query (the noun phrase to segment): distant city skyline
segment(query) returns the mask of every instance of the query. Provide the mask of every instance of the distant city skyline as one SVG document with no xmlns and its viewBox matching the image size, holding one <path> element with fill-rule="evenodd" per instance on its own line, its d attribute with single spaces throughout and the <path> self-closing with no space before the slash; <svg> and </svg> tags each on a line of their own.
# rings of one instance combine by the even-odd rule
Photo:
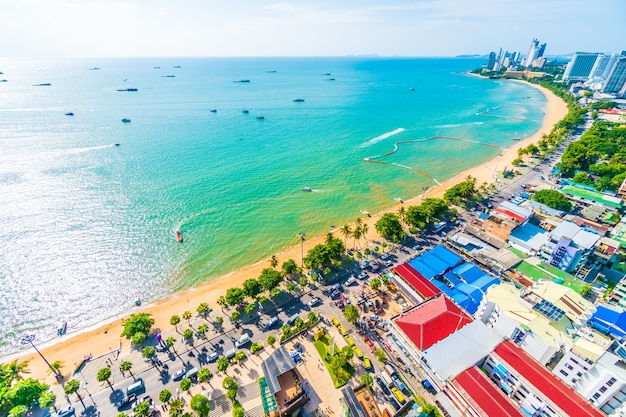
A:
<svg viewBox="0 0 626 417">
<path fill-rule="evenodd" d="M 599 0 L 592 2 L 584 0 L 426 0 L 387 2 L 370 0 L 265 2 L 256 0 L 226 2 L 205 0 L 187 0 L 180 2 L 156 0 L 0 0 L 0 57 L 139 57 L 162 56 L 336 56 L 359 55 L 402 56 L 451 56 L 471 54 L 486 55 L 499 48 L 527 54 L 529 43 L 534 37 L 548 44 L 545 55 L 570 54 L 574 52 L 618 52 L 626 48 L 626 3 L 622 0 Z"/>
</svg>

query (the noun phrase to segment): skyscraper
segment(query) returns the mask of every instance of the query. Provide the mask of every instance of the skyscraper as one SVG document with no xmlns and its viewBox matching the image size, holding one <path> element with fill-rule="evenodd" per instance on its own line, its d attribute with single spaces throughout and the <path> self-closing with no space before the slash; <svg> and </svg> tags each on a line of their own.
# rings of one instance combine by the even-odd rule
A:
<svg viewBox="0 0 626 417">
<path fill-rule="evenodd" d="M 496 62 L 496 53 L 494 52 L 490 52 L 489 57 L 488 63 L 487 65 L 487 69 L 491 71 L 493 68 Z"/>
<path fill-rule="evenodd" d="M 584 81 L 589 78 L 592 70 L 596 64 L 596 60 L 600 58 L 602 54 L 598 53 L 594 53 L 577 52 L 573 56 L 569 63 L 567 65 L 562 79 L 569 81 Z"/>
<path fill-rule="evenodd" d="M 524 59 L 522 65 L 526 67 L 534 66 L 539 67 L 543 66 L 543 60 L 539 59 L 543 57 L 547 44 L 545 43 L 539 45 L 539 40 L 535 38 L 532 39 L 528 54 Z"/>
<path fill-rule="evenodd" d="M 626 85 L 626 55 L 618 57 L 610 71 L 605 83 L 602 91 L 608 93 L 614 93 L 623 94 L 623 91 Z"/>
</svg>

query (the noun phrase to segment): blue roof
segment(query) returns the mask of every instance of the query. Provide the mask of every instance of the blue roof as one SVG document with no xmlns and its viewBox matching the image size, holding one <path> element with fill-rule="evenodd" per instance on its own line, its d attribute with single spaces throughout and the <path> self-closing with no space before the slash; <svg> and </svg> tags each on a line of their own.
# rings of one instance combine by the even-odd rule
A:
<svg viewBox="0 0 626 417">
<path fill-rule="evenodd" d="M 474 281 L 472 284 L 473 285 L 480 288 L 483 292 L 486 292 L 491 286 L 500 284 L 500 280 L 498 278 L 490 276 L 491 275 L 483 275 L 482 277 Z"/>
<path fill-rule="evenodd" d="M 470 314 L 476 313 L 479 303 L 475 301 L 471 298 L 464 294 L 460 292 L 456 292 L 451 298 L 460 306 L 466 311 Z"/>
<path fill-rule="evenodd" d="M 461 262 L 463 258 L 445 247 L 444 245 L 438 245 L 429 252 L 433 253 L 433 254 L 444 262 L 449 266 L 454 266 Z"/>
<path fill-rule="evenodd" d="M 464 283 L 461 283 L 455 287 L 456 290 L 465 294 L 472 298 L 474 300 L 481 301 L 482 297 L 481 289 L 472 286 Z"/>
<path fill-rule="evenodd" d="M 430 280 L 436 275 L 437 275 L 442 271 L 437 271 L 429 266 L 425 261 L 423 255 L 409 262 L 410 267 L 411 266 L 418 272 L 426 278 Z"/>
<path fill-rule="evenodd" d="M 600 305 L 599 304 L 596 311 L 590 319 L 589 321 L 591 326 L 604 333 L 608 333 L 620 337 L 626 335 L 626 312 L 619 312 Z"/>
<path fill-rule="evenodd" d="M 409 262 L 410 265 L 421 274 L 428 279 L 432 279 L 436 275 L 442 274 L 447 270 L 455 266 L 461 262 L 462 258 L 442 245 L 435 246 L 436 247 L 414 259 Z"/>
<path fill-rule="evenodd" d="M 455 268 L 452 272 L 458 275 L 465 281 L 468 283 L 473 283 L 477 279 L 485 275 L 485 273 L 481 270 L 473 263 L 465 263 Z"/>
<path fill-rule="evenodd" d="M 448 272 L 443 276 L 447 279 L 453 284 L 456 285 L 460 283 L 461 281 L 458 276 L 451 272 Z"/>
</svg>

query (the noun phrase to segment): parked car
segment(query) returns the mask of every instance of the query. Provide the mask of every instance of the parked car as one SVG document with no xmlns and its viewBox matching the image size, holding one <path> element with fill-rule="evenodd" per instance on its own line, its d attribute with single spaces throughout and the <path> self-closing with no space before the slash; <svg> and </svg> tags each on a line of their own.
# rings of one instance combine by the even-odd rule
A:
<svg viewBox="0 0 626 417">
<path fill-rule="evenodd" d="M 393 266 L 393 262 L 390 260 L 386 260 L 385 263 L 386 266 L 389 267 Z"/>
<path fill-rule="evenodd" d="M 384 260 L 388 259 L 390 255 L 388 254 L 390 253 L 383 253 L 380 258 L 383 260 Z"/>
<path fill-rule="evenodd" d="M 333 298 L 334 298 L 340 295 L 340 291 L 337 289 L 335 290 L 334 290 L 330 293 L 330 297 Z"/>
<path fill-rule="evenodd" d="M 378 322 L 382 320 L 378 315 L 374 314 L 373 314 L 369 316 L 369 319 L 373 321 Z"/>
<path fill-rule="evenodd" d="M 356 279 L 354 277 L 351 277 L 346 281 L 345 285 L 349 286 L 357 283 Z"/>
<path fill-rule="evenodd" d="M 312 307 L 322 302 L 321 301 L 319 298 L 315 297 L 308 302 L 308 306 L 311 307 Z"/>
<path fill-rule="evenodd" d="M 361 272 L 358 276 L 357 278 L 361 280 L 363 280 L 367 278 L 368 277 L 367 273 L 363 272 Z"/>
<path fill-rule="evenodd" d="M 176 381 L 183 379 L 184 375 L 186 374 L 186 370 L 183 368 L 184 369 L 180 369 L 173 374 L 172 378 L 175 382 Z"/>
<path fill-rule="evenodd" d="M 68 417 L 73 416 L 75 415 L 75 411 L 74 407 L 70 405 L 70 406 L 67 407 L 62 409 L 59 409 L 55 415 L 57 416 L 55 417 Z"/>
<path fill-rule="evenodd" d="M 115 403 L 116 408 L 120 411 L 131 407 L 131 406 L 137 399 L 136 394 L 131 394 L 123 397 L 122 399 Z"/>
<path fill-rule="evenodd" d="M 207 357 L 207 361 L 210 362 L 214 362 L 218 359 L 219 355 L 217 352 L 211 352 Z"/>
<path fill-rule="evenodd" d="M 391 391 L 389 389 L 385 384 L 380 377 L 376 377 L 375 380 L 385 395 L 391 395 Z"/>
</svg>

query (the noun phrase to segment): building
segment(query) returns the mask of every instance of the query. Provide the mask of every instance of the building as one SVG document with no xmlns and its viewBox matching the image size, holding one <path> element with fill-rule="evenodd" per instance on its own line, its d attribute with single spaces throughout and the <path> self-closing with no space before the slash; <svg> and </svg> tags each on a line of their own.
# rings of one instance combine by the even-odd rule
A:
<svg viewBox="0 0 626 417">
<path fill-rule="evenodd" d="M 375 397 L 370 389 L 365 385 L 358 386 L 354 389 L 349 385 L 341 389 L 343 396 L 352 417 L 382 417 L 383 415 L 379 408 Z"/>
<path fill-rule="evenodd" d="M 579 338 L 574 344 L 571 350 L 565 352 L 561 360 L 557 363 L 552 372 L 564 382 L 572 387 L 577 383 L 579 379 L 589 371 L 604 352 L 607 346 L 602 346 L 592 341 L 585 338 Z M 589 338 L 593 340 L 593 335 L 589 333 Z"/>
<path fill-rule="evenodd" d="M 496 62 L 496 55 L 494 51 L 490 52 L 488 60 L 487 69 L 491 71 L 494 67 Z"/>
<path fill-rule="evenodd" d="M 598 305 L 596 310 L 589 321 L 589 325 L 597 331 L 603 334 L 609 335 L 615 338 L 621 338 L 626 337 L 626 313 L 621 307 L 612 307 L 604 305 Z M 620 291 L 622 291 L 623 285 L 620 285 Z M 615 290 L 611 297 L 612 299 L 615 294 Z"/>
<path fill-rule="evenodd" d="M 626 83 L 626 56 L 619 56 L 616 60 L 611 69 L 601 90 L 606 93 L 614 93 L 620 96 L 623 96 L 623 91 L 625 87 Z"/>
<path fill-rule="evenodd" d="M 544 62 L 543 57 L 546 47 L 546 43 L 539 45 L 539 41 L 535 37 L 531 42 L 528 54 L 524 59 L 522 65 L 525 67 L 542 67 Z"/>
<path fill-rule="evenodd" d="M 617 283 L 609 297 L 608 302 L 612 304 L 616 305 L 626 310 L 626 277 L 623 278 Z"/>
<path fill-rule="evenodd" d="M 264 407 L 268 404 L 272 404 L 272 412 L 278 410 L 280 416 L 290 416 L 297 410 L 303 407 L 310 399 L 302 385 L 303 378 L 296 367 L 296 363 L 283 346 L 279 346 L 261 365 L 264 376 L 264 380 L 260 381 L 261 387 L 261 391 Z M 267 415 L 267 410 L 264 410 Z"/>
<path fill-rule="evenodd" d="M 553 266 L 567 272 L 573 271 L 585 264 L 589 256 L 594 253 L 594 249 L 601 236 L 597 234 L 568 221 L 564 221 L 551 231 L 548 239 L 539 252 L 538 255 Z"/>
<path fill-rule="evenodd" d="M 601 54 L 597 53 L 576 52 L 567 65 L 563 75 L 563 79 L 570 82 L 584 81 L 588 80 L 595 65 Z"/>
<path fill-rule="evenodd" d="M 481 417 L 520 417 L 524 416 L 520 409 L 508 398 L 503 394 L 501 390 L 495 387 L 476 366 L 472 366 L 453 379 L 444 389 L 448 397 L 453 405 L 462 416 Z"/>
<path fill-rule="evenodd" d="M 484 361 L 480 366 L 485 370 L 490 379 L 505 391 L 510 399 L 517 403 L 527 416 L 543 415 L 550 416 L 572 416 L 603 417 L 603 413 L 570 387 L 557 378 L 548 370 L 511 341 L 507 340 L 500 344 Z"/>
</svg>

